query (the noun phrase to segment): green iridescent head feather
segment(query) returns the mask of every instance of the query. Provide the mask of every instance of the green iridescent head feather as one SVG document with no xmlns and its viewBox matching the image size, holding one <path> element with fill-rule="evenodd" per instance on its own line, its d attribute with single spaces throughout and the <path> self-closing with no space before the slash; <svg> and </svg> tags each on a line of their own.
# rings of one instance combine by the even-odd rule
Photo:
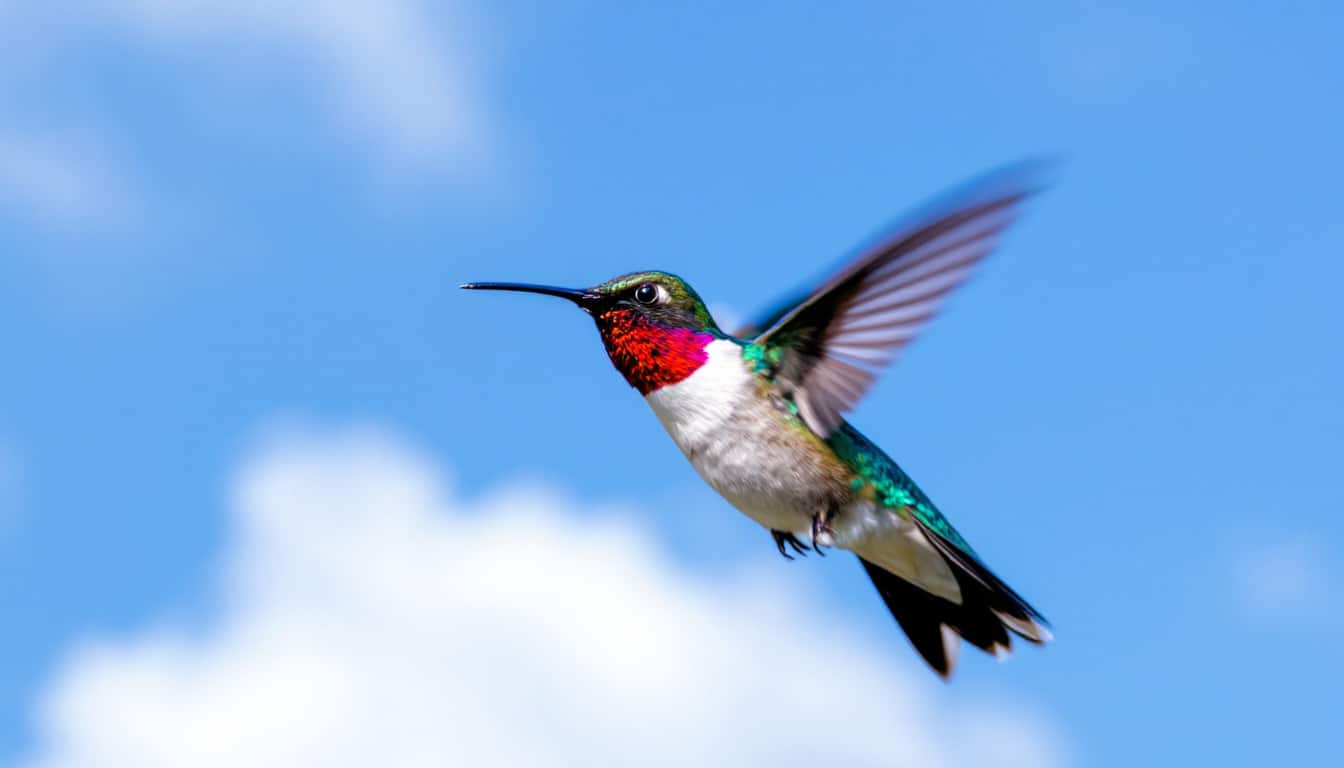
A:
<svg viewBox="0 0 1344 768">
<path fill-rule="evenodd" d="M 660 324 L 676 327 L 686 327 L 718 335 L 722 334 L 702 299 L 683 279 L 670 273 L 659 271 L 642 271 L 617 276 L 594 287 L 593 292 L 616 299 L 630 299 L 620 302 L 638 309 Z M 635 300 L 635 292 L 647 284 L 662 289 L 666 298 L 655 305 L 645 305 Z"/>
</svg>

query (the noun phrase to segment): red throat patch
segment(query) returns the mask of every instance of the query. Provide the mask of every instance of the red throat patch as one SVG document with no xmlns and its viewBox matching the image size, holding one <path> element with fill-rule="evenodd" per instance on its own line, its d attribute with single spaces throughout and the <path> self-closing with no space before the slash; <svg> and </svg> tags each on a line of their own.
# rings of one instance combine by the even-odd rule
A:
<svg viewBox="0 0 1344 768">
<path fill-rule="evenodd" d="M 623 309 L 605 312 L 596 318 L 609 357 L 631 386 L 645 396 L 662 387 L 680 382 L 696 371 L 708 358 L 707 345 L 716 339 L 712 334 L 681 328 L 667 328 L 654 324 L 635 311 Z"/>
</svg>

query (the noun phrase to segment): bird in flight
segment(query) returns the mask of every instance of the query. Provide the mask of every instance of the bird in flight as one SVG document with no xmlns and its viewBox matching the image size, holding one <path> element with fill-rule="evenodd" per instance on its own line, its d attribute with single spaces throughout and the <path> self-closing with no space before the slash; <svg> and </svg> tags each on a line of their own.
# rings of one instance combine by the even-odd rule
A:
<svg viewBox="0 0 1344 768">
<path fill-rule="evenodd" d="M 561 297 L 576 304 L 593 318 L 612 363 L 645 400 L 700 476 L 732 505 L 768 530 L 785 558 L 828 547 L 854 552 L 886 605 L 923 659 L 945 679 L 953 672 L 961 639 L 997 657 L 1010 653 L 1013 634 L 1038 645 L 1052 638 L 1043 616 L 996 575 L 899 465 L 843 418 L 869 390 L 875 378 L 921 330 L 947 297 L 994 247 L 1036 188 L 1027 169 L 1020 168 L 983 177 L 896 227 L 811 292 L 755 323 L 730 333 L 721 330 L 692 286 L 673 274 L 653 270 L 622 275 L 585 290 L 517 283 L 466 283 L 463 289 L 517 291 Z"/>
</svg>

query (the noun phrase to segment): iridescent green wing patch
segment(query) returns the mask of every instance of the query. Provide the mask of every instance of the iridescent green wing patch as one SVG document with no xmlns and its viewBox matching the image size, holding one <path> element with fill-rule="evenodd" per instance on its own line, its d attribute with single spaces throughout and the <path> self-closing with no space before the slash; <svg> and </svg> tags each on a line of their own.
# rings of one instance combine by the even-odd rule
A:
<svg viewBox="0 0 1344 768">
<path fill-rule="evenodd" d="M 852 484 L 857 493 L 871 494 L 873 499 L 901 514 L 916 518 L 922 526 L 977 560 L 978 556 L 966 541 L 914 482 L 890 457 L 846 422 L 842 422 L 827 441 L 840 459 L 853 468 L 856 474 Z"/>
<path fill-rule="evenodd" d="M 754 373 L 763 376 L 768 379 L 772 379 L 779 365 L 783 350 L 778 346 L 766 344 L 748 343 L 743 346 L 742 357 Z"/>
</svg>

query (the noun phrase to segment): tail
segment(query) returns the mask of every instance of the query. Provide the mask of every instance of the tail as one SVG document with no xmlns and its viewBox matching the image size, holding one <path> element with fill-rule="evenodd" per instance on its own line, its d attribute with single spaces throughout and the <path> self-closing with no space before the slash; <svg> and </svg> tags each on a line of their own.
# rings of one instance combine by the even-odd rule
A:
<svg viewBox="0 0 1344 768">
<path fill-rule="evenodd" d="M 1022 598 L 975 558 L 948 545 L 935 535 L 928 535 L 929 539 L 944 557 L 960 589 L 960 604 L 930 593 L 910 582 L 860 557 L 860 561 L 886 605 L 922 657 L 944 679 L 948 679 L 957 661 L 961 637 L 986 652 L 1001 658 L 1011 653 L 1011 632 L 1034 644 L 1042 644 L 1052 639 L 1046 620 Z"/>
</svg>

